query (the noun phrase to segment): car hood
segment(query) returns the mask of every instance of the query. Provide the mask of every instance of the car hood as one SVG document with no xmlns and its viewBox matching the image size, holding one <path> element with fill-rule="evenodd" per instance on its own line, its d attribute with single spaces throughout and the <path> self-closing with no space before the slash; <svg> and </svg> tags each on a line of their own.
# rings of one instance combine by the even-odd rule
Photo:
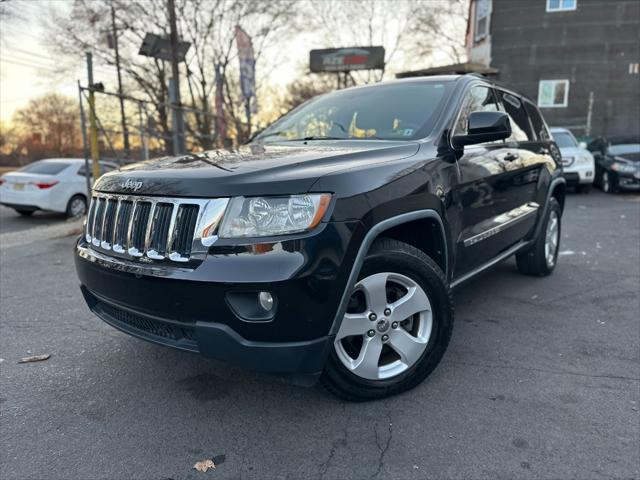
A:
<svg viewBox="0 0 640 480">
<path fill-rule="evenodd" d="M 340 170 L 373 163 L 397 160 L 415 155 L 420 147 L 418 143 L 375 141 L 310 141 L 287 144 L 247 145 L 235 150 L 216 150 L 181 156 L 160 158 L 130 165 L 102 176 L 95 185 L 96 191 L 152 195 L 207 197 L 289 194 L 308 192 L 320 177 Z"/>
<path fill-rule="evenodd" d="M 562 147 L 564 148 L 560 148 L 561 155 L 564 157 L 575 157 L 580 155 L 584 155 L 589 153 L 588 150 L 578 147 Z"/>
</svg>

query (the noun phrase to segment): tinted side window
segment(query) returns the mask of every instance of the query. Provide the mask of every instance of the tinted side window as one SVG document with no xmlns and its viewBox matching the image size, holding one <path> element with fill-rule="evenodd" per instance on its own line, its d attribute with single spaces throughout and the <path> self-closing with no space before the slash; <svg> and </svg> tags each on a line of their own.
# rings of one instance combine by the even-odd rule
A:
<svg viewBox="0 0 640 480">
<path fill-rule="evenodd" d="M 463 135 L 467 133 L 468 119 L 470 113 L 478 111 L 498 111 L 498 107 L 492 91 L 489 87 L 479 85 L 471 88 L 466 94 L 455 126 L 454 125 L 453 135 Z"/>
<path fill-rule="evenodd" d="M 528 102 L 525 102 L 525 106 L 533 127 L 535 134 L 539 140 L 547 141 L 551 139 L 551 136 L 549 132 L 541 114 L 537 107 L 532 104 Z"/>
<path fill-rule="evenodd" d="M 531 130 L 531 127 L 528 116 L 522 101 L 517 97 L 506 92 L 498 91 L 497 93 L 501 107 L 509 117 L 513 134 L 505 141 L 509 142 L 512 141 L 523 142 L 536 140 Z"/>
<path fill-rule="evenodd" d="M 106 164 L 100 163 L 100 173 L 103 174 L 114 170 L 116 167 L 109 164 Z M 85 167 L 83 164 L 79 169 L 77 173 L 77 174 L 82 176 L 86 176 L 86 172 Z M 92 170 L 92 164 L 90 160 L 89 171 L 90 169 L 90 173 L 91 177 L 93 175 Z"/>
<path fill-rule="evenodd" d="M 61 172 L 70 165 L 65 162 L 42 161 L 38 161 L 28 165 L 20 169 L 19 171 L 27 173 L 47 175 L 55 175 Z"/>
</svg>

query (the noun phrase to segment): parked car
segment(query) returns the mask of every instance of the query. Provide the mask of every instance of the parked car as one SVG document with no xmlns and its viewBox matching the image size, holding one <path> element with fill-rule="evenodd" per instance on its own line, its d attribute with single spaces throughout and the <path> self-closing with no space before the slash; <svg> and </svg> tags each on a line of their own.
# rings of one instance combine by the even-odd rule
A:
<svg viewBox="0 0 640 480">
<path fill-rule="evenodd" d="M 595 176 L 595 164 L 593 155 L 587 149 L 586 143 L 582 142 L 578 142 L 570 130 L 563 128 L 554 127 L 550 129 L 552 135 L 561 152 L 563 167 L 563 175 L 569 186 L 574 186 L 577 192 L 588 193 L 591 189 Z"/>
<path fill-rule="evenodd" d="M 353 402 L 380 398 L 413 388 L 432 372 L 447 349 L 453 326 L 452 289 L 513 254 L 522 273 L 537 276 L 550 275 L 557 263 L 566 182 L 561 174 L 561 156 L 536 105 L 516 92 L 474 75 L 411 79 L 341 90 L 312 99 L 275 122 L 246 146 L 234 151 L 217 151 L 139 163 L 105 175 L 96 183 L 84 235 L 78 240 L 74 257 L 82 291 L 90 309 L 107 323 L 136 337 L 262 371 L 285 375 L 298 384 L 319 379 L 332 392 Z"/>
<path fill-rule="evenodd" d="M 589 143 L 588 148 L 593 154 L 595 158 L 596 168 L 595 182 L 605 193 L 613 193 L 620 190 L 640 190 L 640 135 L 627 135 L 626 136 L 604 137 L 597 138 Z"/>
<path fill-rule="evenodd" d="M 27 165 L 16 171 L 4 174 L 0 179 L 0 204 L 12 208 L 22 215 L 28 216 L 39 210 L 43 210 L 55 212 L 63 212 L 69 217 L 77 217 L 85 214 L 87 207 L 87 194 L 86 173 L 84 159 L 61 158 L 37 161 Z M 117 169 L 118 165 L 110 162 L 100 161 L 101 174 Z"/>
</svg>

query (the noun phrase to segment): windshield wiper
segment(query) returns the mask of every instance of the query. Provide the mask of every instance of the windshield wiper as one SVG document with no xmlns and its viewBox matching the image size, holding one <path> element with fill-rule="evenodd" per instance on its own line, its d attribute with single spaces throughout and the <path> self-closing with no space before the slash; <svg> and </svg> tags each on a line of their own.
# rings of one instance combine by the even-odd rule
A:
<svg viewBox="0 0 640 480">
<path fill-rule="evenodd" d="M 303 141 L 312 140 L 344 140 L 349 139 L 344 137 L 326 136 L 308 136 L 301 139 L 292 139 L 295 140 L 305 140 Z"/>
</svg>

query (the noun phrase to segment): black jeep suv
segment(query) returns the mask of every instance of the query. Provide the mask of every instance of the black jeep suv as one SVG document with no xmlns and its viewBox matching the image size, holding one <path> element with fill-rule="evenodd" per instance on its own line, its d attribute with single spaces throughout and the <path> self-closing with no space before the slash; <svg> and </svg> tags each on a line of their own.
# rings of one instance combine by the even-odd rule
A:
<svg viewBox="0 0 640 480">
<path fill-rule="evenodd" d="M 244 147 L 234 151 L 214 151 L 144 162 L 104 175 L 96 184 L 84 234 L 76 244 L 76 266 L 86 301 L 93 312 L 112 326 L 139 338 L 262 371 L 280 374 L 300 383 L 317 378 L 333 393 L 354 401 L 384 397 L 412 388 L 426 378 L 442 358 L 452 333 L 453 313 L 450 289 L 515 253 L 520 271 L 534 275 L 551 274 L 557 259 L 565 186 L 560 167 L 561 157 L 538 110 L 527 98 L 477 76 L 446 76 L 405 80 L 342 90 L 312 99 L 275 122 Z"/>
</svg>

